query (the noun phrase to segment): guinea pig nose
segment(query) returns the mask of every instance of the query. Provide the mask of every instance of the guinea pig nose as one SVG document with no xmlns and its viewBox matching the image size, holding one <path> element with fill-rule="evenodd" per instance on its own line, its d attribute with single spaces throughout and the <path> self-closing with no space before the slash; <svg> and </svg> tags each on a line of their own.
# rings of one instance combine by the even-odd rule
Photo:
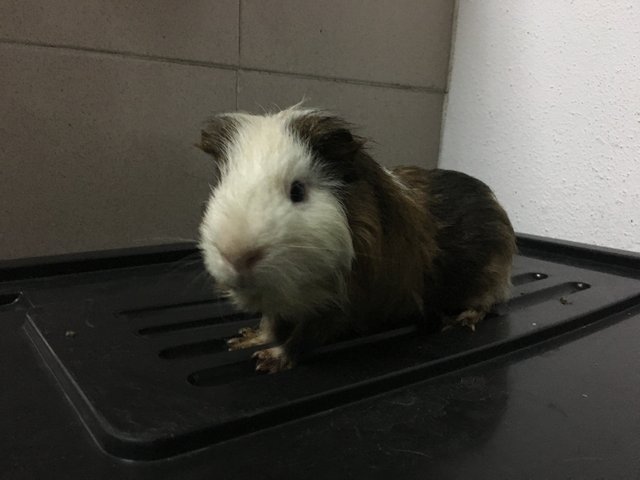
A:
<svg viewBox="0 0 640 480">
<path fill-rule="evenodd" d="M 224 258 L 233 266 L 235 270 L 239 272 L 251 270 L 263 257 L 264 253 L 262 249 L 252 249 L 241 252 L 235 252 L 232 254 L 227 254 L 223 253 Z"/>
</svg>

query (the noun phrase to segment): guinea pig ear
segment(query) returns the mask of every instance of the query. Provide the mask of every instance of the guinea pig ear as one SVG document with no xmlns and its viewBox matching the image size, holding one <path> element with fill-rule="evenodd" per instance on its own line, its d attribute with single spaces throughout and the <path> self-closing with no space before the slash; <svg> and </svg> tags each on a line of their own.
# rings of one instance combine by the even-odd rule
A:
<svg viewBox="0 0 640 480">
<path fill-rule="evenodd" d="M 324 164 L 332 170 L 340 172 L 344 180 L 351 181 L 353 174 L 353 161 L 356 155 L 361 149 L 364 143 L 362 139 L 352 134 L 347 123 L 338 117 L 315 112 L 306 114 L 292 120 L 291 127 L 297 136 L 316 154 L 317 160 Z"/>
<path fill-rule="evenodd" d="M 207 153 L 213 156 L 217 160 L 222 160 L 225 156 L 227 146 L 237 132 L 238 122 L 232 116 L 226 115 L 219 115 L 208 120 L 205 126 L 201 131 L 201 141 L 197 146 Z"/>
</svg>

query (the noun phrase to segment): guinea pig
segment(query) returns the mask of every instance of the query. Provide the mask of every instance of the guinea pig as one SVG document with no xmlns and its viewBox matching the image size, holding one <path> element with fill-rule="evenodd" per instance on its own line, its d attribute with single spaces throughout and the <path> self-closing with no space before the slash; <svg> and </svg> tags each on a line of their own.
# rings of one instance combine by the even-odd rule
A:
<svg viewBox="0 0 640 480">
<path fill-rule="evenodd" d="M 208 121 L 201 134 L 200 148 L 213 156 L 217 177 L 200 226 L 199 244 L 206 268 L 218 286 L 240 309 L 263 314 L 259 326 L 241 330 L 238 336 L 227 341 L 230 349 L 265 346 L 255 352 L 256 370 L 274 373 L 291 368 L 313 349 L 344 335 L 378 331 L 407 319 L 418 319 L 419 324 L 429 328 L 458 324 L 474 327 L 495 304 L 509 298 L 512 258 L 516 250 L 515 235 L 507 215 L 487 185 L 461 172 L 406 166 L 389 170 L 378 164 L 367 152 L 362 138 L 353 134 L 345 120 L 324 111 L 295 106 L 276 113 L 261 115 L 234 113 L 218 115 Z"/>
</svg>

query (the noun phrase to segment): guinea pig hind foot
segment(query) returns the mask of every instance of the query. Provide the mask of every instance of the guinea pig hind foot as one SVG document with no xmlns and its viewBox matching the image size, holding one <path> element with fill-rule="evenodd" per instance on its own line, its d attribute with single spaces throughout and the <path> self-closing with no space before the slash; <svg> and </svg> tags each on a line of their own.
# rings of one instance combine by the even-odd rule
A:
<svg viewBox="0 0 640 480">
<path fill-rule="evenodd" d="M 453 316 L 445 319 L 443 328 L 441 329 L 444 331 L 456 326 L 462 326 L 470 328 L 474 332 L 476 328 L 476 324 L 483 320 L 487 313 L 487 310 L 472 308 L 465 310 L 456 316 Z"/>
</svg>

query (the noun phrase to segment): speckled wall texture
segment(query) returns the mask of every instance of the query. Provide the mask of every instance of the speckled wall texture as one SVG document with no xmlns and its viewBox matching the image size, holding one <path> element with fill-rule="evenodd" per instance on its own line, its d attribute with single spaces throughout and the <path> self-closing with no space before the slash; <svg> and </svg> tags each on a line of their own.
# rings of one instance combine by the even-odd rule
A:
<svg viewBox="0 0 640 480">
<path fill-rule="evenodd" d="M 306 96 L 311 104 L 335 110 L 362 127 L 358 132 L 375 140 L 370 149 L 383 163 L 436 165 L 450 45 L 453 5 L 452 0 L 329 0 L 321 2 L 314 0 L 151 0 L 126 2 L 110 0 L 1 0 L 0 5 L 0 148 L 0 259 L 164 243 L 194 238 L 212 174 L 208 158 L 192 146 L 198 139 L 200 123 L 211 113 L 239 108 L 252 111 L 292 104 Z"/>
<path fill-rule="evenodd" d="M 440 160 L 440 167 L 459 169 L 478 176 L 491 185 L 513 219 L 516 229 L 523 232 L 636 251 L 640 251 L 640 5 L 637 1 L 583 0 L 579 1 L 459 0 L 449 96 L 446 102 Z"/>
</svg>

